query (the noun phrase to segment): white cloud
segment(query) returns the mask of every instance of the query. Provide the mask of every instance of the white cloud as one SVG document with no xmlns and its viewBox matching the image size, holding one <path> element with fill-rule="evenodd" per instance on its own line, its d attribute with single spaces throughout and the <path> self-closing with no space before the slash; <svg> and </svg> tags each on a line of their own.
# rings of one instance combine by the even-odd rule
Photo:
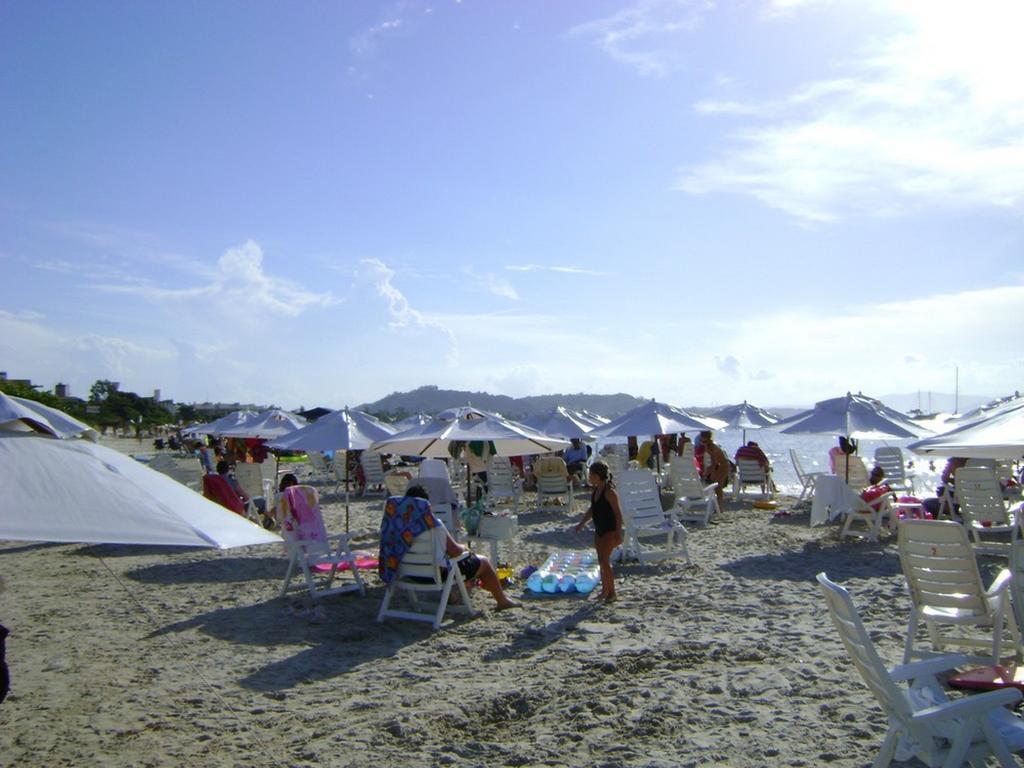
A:
<svg viewBox="0 0 1024 768">
<path fill-rule="evenodd" d="M 686 34 L 698 27 L 703 16 L 714 4 L 708 0 L 643 0 L 608 17 L 583 23 L 570 29 L 569 34 L 589 39 L 610 57 L 637 70 L 641 75 L 660 76 L 679 68 L 685 61 L 683 39 Z"/>
<path fill-rule="evenodd" d="M 739 360 L 732 355 L 726 355 L 725 357 L 715 356 L 715 364 L 721 374 L 731 377 L 739 377 L 741 368 Z"/>
<path fill-rule="evenodd" d="M 330 293 L 318 293 L 307 290 L 282 277 L 268 275 L 263 268 L 263 252 L 258 244 L 250 240 L 241 245 L 227 250 L 219 258 L 216 269 L 205 284 L 182 288 L 165 288 L 148 281 L 134 283 L 98 284 L 92 287 L 109 292 L 134 295 L 156 302 L 179 302 L 203 299 L 208 307 L 218 308 L 222 311 L 236 313 L 243 306 L 249 316 L 261 311 L 278 315 L 296 317 L 309 308 L 330 306 L 337 302 Z"/>
<path fill-rule="evenodd" d="M 504 268 L 509 271 L 522 272 L 529 272 L 546 271 L 564 274 L 572 274 L 592 276 L 606 276 L 610 273 L 592 270 L 584 268 L 560 265 L 548 265 L 526 264 L 524 265 L 508 265 Z"/>
<path fill-rule="evenodd" d="M 434 331 L 441 334 L 448 343 L 448 359 L 450 364 L 454 364 L 458 359 L 458 347 L 455 335 L 447 325 L 417 309 L 413 308 L 402 291 L 393 284 L 396 272 L 378 259 L 362 259 L 360 263 L 359 277 L 370 282 L 377 294 L 386 300 L 390 321 L 390 328 L 417 331 Z"/>
<path fill-rule="evenodd" d="M 892 27 L 901 29 L 865 51 L 838 77 L 809 82 L 780 100 L 759 105 L 770 119 L 736 129 L 718 158 L 684 169 L 677 181 L 677 188 L 691 193 L 738 192 L 806 220 L 825 221 L 856 213 L 892 216 L 923 207 L 1020 209 L 1024 198 L 1024 78 L 1024 48 L 1017 43 L 1018 32 L 1024 25 L 1024 4 L 1011 0 L 970 3 L 908 1 L 890 5 Z M 704 101 L 696 107 L 707 114 L 729 112 Z"/>
<path fill-rule="evenodd" d="M 463 271 L 476 285 L 494 295 L 503 298 L 514 300 L 518 300 L 519 296 L 514 286 L 507 280 L 493 273 L 478 273 L 471 267 L 466 267 Z"/>
</svg>

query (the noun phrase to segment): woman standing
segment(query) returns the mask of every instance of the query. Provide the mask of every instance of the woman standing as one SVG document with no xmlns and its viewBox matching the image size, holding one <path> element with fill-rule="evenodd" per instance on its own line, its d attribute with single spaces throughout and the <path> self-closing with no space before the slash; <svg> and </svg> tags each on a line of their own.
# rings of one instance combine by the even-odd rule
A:
<svg viewBox="0 0 1024 768">
<path fill-rule="evenodd" d="M 598 598 L 610 603 L 616 599 L 614 579 L 610 558 L 614 549 L 622 543 L 623 524 L 619 498 L 608 465 L 601 461 L 595 461 L 589 468 L 589 482 L 592 488 L 590 506 L 576 527 L 576 532 L 580 532 L 589 520 L 593 520 L 595 531 L 594 543 L 598 558 L 602 588 Z"/>
</svg>

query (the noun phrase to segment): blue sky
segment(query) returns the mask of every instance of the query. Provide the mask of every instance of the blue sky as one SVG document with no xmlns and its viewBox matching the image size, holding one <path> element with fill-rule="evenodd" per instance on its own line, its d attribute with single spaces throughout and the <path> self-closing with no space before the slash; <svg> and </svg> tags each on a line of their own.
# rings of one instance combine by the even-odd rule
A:
<svg viewBox="0 0 1024 768">
<path fill-rule="evenodd" d="M 1024 52 L 1016 37 L 1024 19 L 1020 2 L 821 0 L 312 3 L 8 2 L 0 6 L 0 370 L 50 386 L 61 380 L 82 396 L 98 377 L 184 401 L 212 399 L 342 407 L 425 384 L 511 394 L 624 391 L 680 404 L 804 404 L 852 390 L 873 394 L 952 389 L 955 366 L 964 392 L 997 395 L 1021 388 L 1024 360 L 1019 341 L 1024 302 Z"/>
</svg>

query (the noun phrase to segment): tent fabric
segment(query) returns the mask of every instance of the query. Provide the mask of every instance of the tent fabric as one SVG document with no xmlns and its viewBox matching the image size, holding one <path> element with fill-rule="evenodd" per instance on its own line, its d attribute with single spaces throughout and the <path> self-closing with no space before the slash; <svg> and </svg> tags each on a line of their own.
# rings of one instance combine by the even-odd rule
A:
<svg viewBox="0 0 1024 768">
<path fill-rule="evenodd" d="M 711 414 L 714 417 L 725 421 L 726 427 L 736 429 L 757 429 L 770 426 L 779 421 L 779 417 L 765 410 L 744 401 L 740 404 L 722 406 L 714 410 Z"/>
<path fill-rule="evenodd" d="M 235 426 L 218 430 L 215 434 L 221 437 L 234 438 L 244 438 L 277 439 L 296 431 L 307 424 L 306 420 L 293 413 L 277 409 L 270 409 L 257 414 L 249 419 Z"/>
<path fill-rule="evenodd" d="M 63 439 L 81 437 L 96 442 L 99 438 L 97 431 L 90 426 L 57 409 L 36 401 L 0 393 L 0 429 L 9 430 L 22 428 L 39 432 Z"/>
<path fill-rule="evenodd" d="M 171 545 L 225 548 L 280 542 L 280 537 L 207 500 L 184 485 L 110 448 L 82 440 L 58 440 L 27 433 L 0 431 L 0 486 L 3 490 L 3 501 L 0 505 L 0 539 L 38 541 Z"/>
<path fill-rule="evenodd" d="M 551 436 L 569 439 L 576 438 L 586 438 L 597 425 L 592 420 L 577 412 L 563 406 L 557 406 L 546 413 L 522 422 L 527 426 L 537 431 Z"/>
<path fill-rule="evenodd" d="M 995 413 L 962 425 L 945 433 L 911 443 L 907 448 L 917 454 L 926 455 L 954 456 L 966 458 L 1019 459 L 1024 455 L 1024 402 L 1017 400 L 997 409 Z"/>
</svg>

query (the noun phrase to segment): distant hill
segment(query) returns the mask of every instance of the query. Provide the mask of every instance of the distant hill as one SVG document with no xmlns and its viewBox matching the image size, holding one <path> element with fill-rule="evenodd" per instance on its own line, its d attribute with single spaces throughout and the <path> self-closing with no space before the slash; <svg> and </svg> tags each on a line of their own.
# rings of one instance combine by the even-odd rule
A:
<svg viewBox="0 0 1024 768">
<path fill-rule="evenodd" d="M 398 419 L 417 413 L 433 414 L 450 407 L 471 405 L 487 411 L 497 412 L 516 421 L 547 412 L 557 405 L 562 405 L 575 410 L 585 410 L 611 418 L 626 412 L 644 401 L 644 399 L 622 393 L 609 395 L 587 394 L 557 394 L 519 398 L 480 392 L 442 389 L 429 385 L 407 392 L 392 393 L 374 402 L 360 405 L 359 410 Z"/>
</svg>

